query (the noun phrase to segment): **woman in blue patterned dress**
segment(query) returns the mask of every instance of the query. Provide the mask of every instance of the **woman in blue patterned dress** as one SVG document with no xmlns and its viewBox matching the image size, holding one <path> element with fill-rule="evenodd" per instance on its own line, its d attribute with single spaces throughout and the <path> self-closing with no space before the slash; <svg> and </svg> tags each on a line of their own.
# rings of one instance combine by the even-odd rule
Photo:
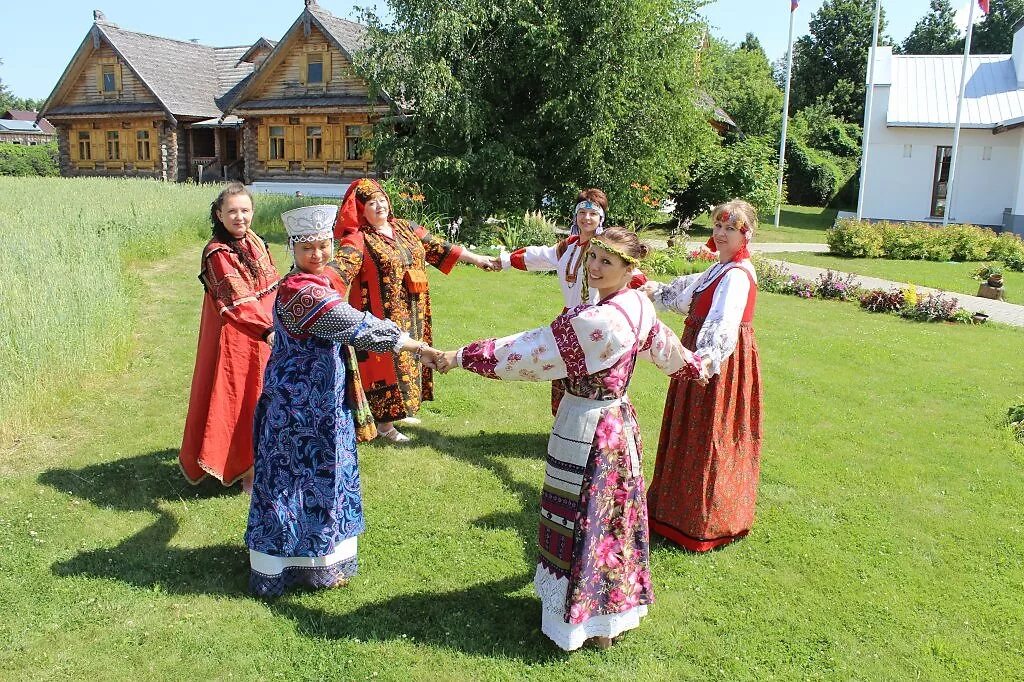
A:
<svg viewBox="0 0 1024 682">
<path fill-rule="evenodd" d="M 372 424 L 353 353 L 345 345 L 363 351 L 420 353 L 433 350 L 401 331 L 395 323 L 352 308 L 333 287 L 323 271 L 334 252 L 333 230 L 337 206 L 310 206 L 282 214 L 296 266 L 281 282 L 274 310 L 274 342 L 254 420 L 254 482 L 246 538 L 250 553 L 250 590 L 260 597 L 276 597 L 294 584 L 323 588 L 344 585 L 357 569 L 357 537 L 364 529 L 356 444 L 356 422 Z"/>
</svg>

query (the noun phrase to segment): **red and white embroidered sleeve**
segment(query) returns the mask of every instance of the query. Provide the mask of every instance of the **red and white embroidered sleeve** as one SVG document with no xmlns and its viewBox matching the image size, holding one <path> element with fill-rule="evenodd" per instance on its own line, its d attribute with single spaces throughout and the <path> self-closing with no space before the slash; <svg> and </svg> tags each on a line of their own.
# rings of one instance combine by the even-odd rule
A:
<svg viewBox="0 0 1024 682">
<path fill-rule="evenodd" d="M 213 298 L 219 314 L 226 323 L 230 324 L 246 335 L 257 340 L 263 339 L 273 325 L 271 317 L 259 302 L 259 295 L 267 292 L 257 292 L 249 275 L 241 271 L 244 267 L 237 257 L 227 248 L 214 249 L 206 256 L 200 277 L 209 293 Z"/>
</svg>

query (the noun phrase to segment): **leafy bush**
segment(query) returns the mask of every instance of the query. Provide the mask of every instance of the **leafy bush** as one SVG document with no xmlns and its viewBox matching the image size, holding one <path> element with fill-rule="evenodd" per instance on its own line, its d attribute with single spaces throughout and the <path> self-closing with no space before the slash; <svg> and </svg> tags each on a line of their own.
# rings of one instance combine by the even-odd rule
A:
<svg viewBox="0 0 1024 682">
<path fill-rule="evenodd" d="M 818 298 L 846 301 L 858 298 L 861 288 L 854 274 L 843 275 L 828 269 L 826 273 L 819 276 L 814 283 L 814 293 Z"/>
<path fill-rule="evenodd" d="M 37 176 L 42 176 L 46 177 L 59 176 L 58 151 L 56 143 L 51 143 L 43 145 L 18 145 L 11 143 L 0 143 L 0 176 L 18 176 L 22 177 Z"/>
<path fill-rule="evenodd" d="M 674 215 L 681 223 L 686 224 L 713 206 L 736 197 L 741 197 L 753 205 L 761 216 L 773 215 L 777 205 L 777 144 L 769 137 L 755 137 L 751 136 L 737 142 L 713 147 L 696 162 L 691 170 L 691 179 L 688 185 L 671 193 L 671 198 L 676 204 Z"/>
<path fill-rule="evenodd" d="M 922 223 L 871 222 L 843 219 L 825 233 L 832 254 L 847 257 L 880 257 L 903 260 L 962 261 L 982 261 L 991 258 L 1003 260 L 1011 270 L 1016 263 L 1024 271 L 1024 242 L 1014 235 L 998 236 L 991 230 L 969 225 L 954 225 L 943 227 Z"/>
<path fill-rule="evenodd" d="M 848 257 L 867 258 L 877 258 L 883 255 L 883 242 L 881 232 L 877 226 L 865 221 L 858 221 L 854 219 L 842 219 L 826 232 L 826 239 L 832 254 Z"/>
<path fill-rule="evenodd" d="M 992 247 L 991 258 L 1002 261 L 1006 269 L 1020 272 L 1024 270 L 1024 241 L 1019 236 L 1009 233 L 1005 233 L 998 236 Z"/>
<path fill-rule="evenodd" d="M 903 292 L 898 289 L 887 291 L 880 289 L 876 289 L 868 292 L 860 297 L 860 306 L 870 312 L 881 313 L 895 313 L 902 309 L 905 304 L 905 298 Z"/>
<path fill-rule="evenodd" d="M 546 245 L 556 242 L 555 224 L 547 219 L 539 210 L 535 212 L 527 212 L 522 216 L 510 216 L 502 220 L 495 220 L 498 241 L 510 250 L 533 245 Z"/>
<path fill-rule="evenodd" d="M 779 262 L 772 261 L 756 253 L 752 258 L 752 262 L 755 268 L 759 290 L 771 293 L 786 293 L 785 289 L 790 277 L 788 269 Z"/>
<path fill-rule="evenodd" d="M 1011 406 L 1007 411 L 1005 423 L 1015 438 L 1024 445 L 1024 399 L 1018 398 L 1019 402 Z"/>
<path fill-rule="evenodd" d="M 958 299 L 952 298 L 947 298 L 944 293 L 928 294 L 919 298 L 914 306 L 906 306 L 899 312 L 904 318 L 927 322 L 950 321 L 955 321 L 955 315 L 960 308 Z"/>
</svg>

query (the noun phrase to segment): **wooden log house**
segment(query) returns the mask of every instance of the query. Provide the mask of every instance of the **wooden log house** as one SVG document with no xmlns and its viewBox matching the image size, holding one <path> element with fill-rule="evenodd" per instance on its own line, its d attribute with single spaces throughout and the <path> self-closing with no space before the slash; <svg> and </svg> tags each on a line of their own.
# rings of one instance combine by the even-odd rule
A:
<svg viewBox="0 0 1024 682">
<path fill-rule="evenodd" d="M 352 58 L 366 29 L 361 25 L 332 16 L 313 0 L 304 0 L 304 9 L 279 42 L 260 37 L 252 46 L 214 47 L 123 30 L 96 11 L 93 24 L 40 113 L 56 126 L 62 176 L 89 175 L 147 177 L 176 181 L 226 179 L 300 181 L 338 181 L 373 173 L 372 157 L 362 147 L 377 120 L 389 109 L 386 99 L 370 96 L 368 86 L 353 73 Z"/>
</svg>

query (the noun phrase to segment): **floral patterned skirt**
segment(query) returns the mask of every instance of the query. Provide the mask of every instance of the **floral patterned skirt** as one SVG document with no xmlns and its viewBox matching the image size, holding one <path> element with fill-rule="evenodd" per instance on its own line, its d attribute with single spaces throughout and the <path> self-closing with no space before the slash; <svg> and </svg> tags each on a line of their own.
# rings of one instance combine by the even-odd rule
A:
<svg viewBox="0 0 1024 682">
<path fill-rule="evenodd" d="M 613 637 L 637 626 L 653 600 L 649 569 L 649 535 L 644 482 L 641 468 L 642 446 L 633 408 L 626 397 L 616 400 L 589 400 L 567 393 L 562 399 L 549 442 L 539 528 L 539 559 L 534 583 L 542 602 L 542 631 L 565 651 L 579 648 L 589 638 L 597 636 Z"/>
<path fill-rule="evenodd" d="M 745 536 L 753 525 L 760 464 L 762 415 L 759 357 L 753 330 L 749 325 L 742 325 L 736 349 L 722 365 L 720 373 L 705 388 L 692 381 L 672 380 L 668 391 L 653 480 L 648 495 L 652 531 L 691 551 L 707 551 Z M 687 348 L 693 349 L 699 325 L 688 324 L 682 341 Z"/>
</svg>

